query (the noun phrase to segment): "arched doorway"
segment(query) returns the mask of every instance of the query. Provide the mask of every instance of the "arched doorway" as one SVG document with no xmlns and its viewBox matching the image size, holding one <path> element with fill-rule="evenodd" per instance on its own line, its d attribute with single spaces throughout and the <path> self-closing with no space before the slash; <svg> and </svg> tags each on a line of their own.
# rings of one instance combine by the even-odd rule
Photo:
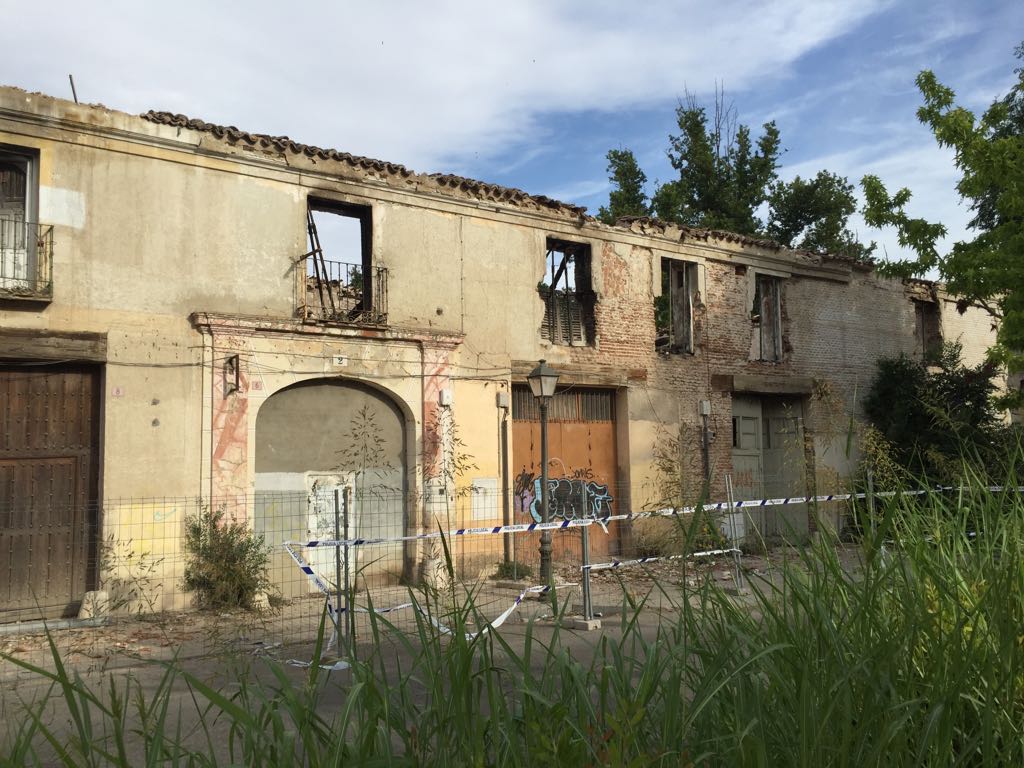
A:
<svg viewBox="0 0 1024 768">
<path fill-rule="evenodd" d="M 273 546 L 287 540 L 394 537 L 406 534 L 408 511 L 406 504 L 407 456 L 405 420 L 397 405 L 377 390 L 355 381 L 340 379 L 320 379 L 296 384 L 275 393 L 263 403 L 256 418 L 255 453 L 255 527 Z M 361 582 L 385 583 L 402 577 L 403 551 L 400 545 L 354 548 L 349 572 L 359 572 Z M 310 563 L 331 583 L 336 561 L 334 548 L 308 550 Z M 282 560 L 283 576 L 279 584 L 286 597 L 308 590 L 304 577 Z"/>
</svg>

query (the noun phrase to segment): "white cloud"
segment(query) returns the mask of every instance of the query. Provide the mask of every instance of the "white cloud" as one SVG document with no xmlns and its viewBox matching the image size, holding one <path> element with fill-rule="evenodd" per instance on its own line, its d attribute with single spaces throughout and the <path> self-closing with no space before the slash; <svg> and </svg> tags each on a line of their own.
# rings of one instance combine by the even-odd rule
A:
<svg viewBox="0 0 1024 768">
<path fill-rule="evenodd" d="M 620 110 L 653 103 L 684 90 L 705 90 L 719 79 L 738 91 L 786 71 L 802 54 L 848 31 L 883 4 L 879 2 L 726 0 L 722 2 L 575 3 L 532 0 L 498 5 L 461 0 L 323 4 L 315 9 L 256 0 L 236 6 L 190 0 L 163 6 L 121 1 L 88 6 L 67 2 L 29 4 L 19 9 L 18 22 L 0 27 L 0 71 L 7 83 L 68 96 L 67 73 L 74 72 L 81 98 L 130 111 L 169 109 L 255 131 L 288 133 L 296 139 L 403 162 L 422 170 L 456 170 L 475 156 L 492 156 L 532 134 L 541 115 L 571 110 Z"/>
<path fill-rule="evenodd" d="M 606 179 L 596 180 L 590 180 L 586 179 L 558 186 L 542 193 L 555 199 L 569 201 L 590 200 L 595 198 L 606 199 L 611 186 L 610 182 Z M 595 209 L 590 213 L 597 213 Z"/>
<path fill-rule="evenodd" d="M 840 152 L 807 160 L 784 168 L 783 177 L 788 180 L 797 175 L 805 177 L 813 176 L 818 170 L 827 169 L 845 176 L 857 187 L 858 199 L 862 201 L 859 186 L 860 179 L 867 174 L 878 175 L 891 194 L 904 187 L 911 189 L 912 197 L 906 208 L 909 215 L 944 224 L 948 231 L 947 236 L 939 245 L 946 250 L 956 241 L 973 237 L 966 226 L 972 214 L 960 201 L 954 187 L 959 179 L 952 151 L 938 147 L 925 128 L 921 127 L 902 136 L 895 136 L 870 144 L 856 146 Z M 900 247 L 894 231 L 868 228 L 859 213 L 851 217 L 850 225 L 863 242 L 874 241 L 879 245 L 876 256 L 880 258 L 913 258 L 912 253 Z"/>
</svg>

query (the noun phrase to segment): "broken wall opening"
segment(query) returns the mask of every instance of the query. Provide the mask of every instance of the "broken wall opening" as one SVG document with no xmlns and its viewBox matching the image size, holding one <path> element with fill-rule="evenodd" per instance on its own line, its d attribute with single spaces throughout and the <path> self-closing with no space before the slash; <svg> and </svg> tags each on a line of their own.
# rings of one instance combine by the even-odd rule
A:
<svg viewBox="0 0 1024 768">
<path fill-rule="evenodd" d="M 780 362 L 783 358 L 781 307 L 782 295 L 782 279 L 771 275 L 756 274 L 754 280 L 754 295 L 751 310 L 752 334 L 750 359 L 770 362 Z"/>
<path fill-rule="evenodd" d="M 379 323 L 386 321 L 387 270 L 373 264 L 372 210 L 368 207 L 336 201 L 310 198 L 307 209 L 307 231 L 309 250 L 302 258 L 303 266 L 299 299 L 299 312 L 304 318 L 330 321 Z"/>
<path fill-rule="evenodd" d="M 545 272 L 544 277 L 538 288 L 538 292 L 545 305 L 545 310 L 541 330 L 541 337 L 556 345 L 575 346 L 586 346 L 592 344 L 595 337 L 594 308 L 596 297 L 592 287 L 591 252 L 590 245 L 548 238 Z"/>
<path fill-rule="evenodd" d="M 695 348 L 693 316 L 700 299 L 698 284 L 698 264 L 666 258 L 661 258 L 661 295 L 655 299 L 655 321 L 656 331 L 655 346 L 658 351 L 669 353 L 693 353 Z"/>
<path fill-rule="evenodd" d="M 925 301 L 914 299 L 915 319 L 915 334 L 919 346 L 918 351 L 923 356 L 929 356 L 940 351 L 943 340 L 941 326 L 941 317 L 938 302 L 932 301 Z"/>
</svg>

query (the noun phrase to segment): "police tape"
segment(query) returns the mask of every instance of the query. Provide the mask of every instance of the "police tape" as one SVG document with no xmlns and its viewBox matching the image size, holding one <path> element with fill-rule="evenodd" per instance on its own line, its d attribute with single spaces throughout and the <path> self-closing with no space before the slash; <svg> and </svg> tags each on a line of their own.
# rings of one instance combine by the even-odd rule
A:
<svg viewBox="0 0 1024 768">
<path fill-rule="evenodd" d="M 339 630 L 338 623 L 339 616 L 349 611 L 381 615 L 408 609 L 413 607 L 443 634 L 454 635 L 453 631 L 439 622 L 418 603 L 411 601 L 383 608 L 341 607 L 333 606 L 330 599 L 333 593 L 328 584 L 316 573 L 314 569 L 302 556 L 286 543 L 284 547 L 299 568 L 324 595 L 327 609 L 335 634 Z M 466 639 L 471 639 L 492 629 L 497 629 L 506 621 L 526 598 L 530 593 L 545 594 L 551 589 L 551 585 L 527 587 L 517 597 L 510 607 L 478 632 L 465 634 Z M 337 635 L 333 634 L 327 645 L 332 645 Z M 558 587 L 574 587 L 574 584 L 563 584 Z"/>
<path fill-rule="evenodd" d="M 837 502 L 866 499 L 870 494 L 859 492 L 810 496 L 781 497 L 749 500 L 725 501 L 674 508 L 667 508 L 599 517 L 572 518 L 555 521 L 453 529 L 446 531 L 434 531 L 395 537 L 336 539 L 322 539 L 284 542 L 285 547 L 315 548 L 320 547 L 355 547 L 465 536 L 538 532 L 570 529 L 597 525 L 607 533 L 607 524 L 614 522 L 634 521 L 654 517 L 667 517 L 691 515 L 697 512 L 727 512 L 732 513 L 749 509 L 803 504 Z M 939 486 L 932 488 L 901 491 L 885 491 L 872 494 L 877 498 L 891 498 L 897 496 L 916 496 L 968 489 L 954 486 Z M 992 492 L 1024 492 L 1024 486 L 989 486 L 983 489 Z"/>
<path fill-rule="evenodd" d="M 527 594 L 546 594 L 553 589 L 550 585 L 529 587 L 523 590 L 509 607 L 493 621 L 488 621 L 486 625 L 477 632 L 464 633 L 464 639 L 472 640 L 492 630 L 498 629 L 514 612 L 526 598 Z M 424 611 L 422 607 L 418 607 L 421 614 L 437 629 L 443 634 L 454 636 L 454 631 L 441 623 Z M 566 588 L 575 587 L 575 584 L 562 584 L 555 588 Z"/>
</svg>

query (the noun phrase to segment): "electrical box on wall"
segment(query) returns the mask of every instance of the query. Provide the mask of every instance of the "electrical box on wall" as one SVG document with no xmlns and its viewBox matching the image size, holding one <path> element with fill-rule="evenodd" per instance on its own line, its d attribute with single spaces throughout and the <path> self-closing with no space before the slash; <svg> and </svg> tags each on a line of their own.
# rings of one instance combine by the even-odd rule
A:
<svg viewBox="0 0 1024 768">
<path fill-rule="evenodd" d="M 710 400 L 700 400 L 698 404 L 698 409 L 699 415 L 704 416 L 711 416 L 711 404 Z"/>
<path fill-rule="evenodd" d="M 500 391 L 496 393 L 496 407 L 506 410 L 510 410 L 510 394 L 506 391 Z"/>
<path fill-rule="evenodd" d="M 453 398 L 452 397 L 452 392 L 450 388 L 444 388 L 439 391 L 439 404 L 442 406 L 451 406 Z"/>
</svg>

